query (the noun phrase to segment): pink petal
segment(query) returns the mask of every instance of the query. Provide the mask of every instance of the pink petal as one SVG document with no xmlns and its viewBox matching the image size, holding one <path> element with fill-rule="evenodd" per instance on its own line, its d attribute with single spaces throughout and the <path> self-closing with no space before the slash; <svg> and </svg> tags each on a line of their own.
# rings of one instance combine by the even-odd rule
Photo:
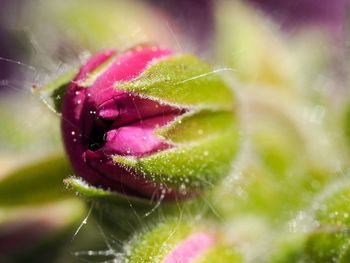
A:
<svg viewBox="0 0 350 263">
<path fill-rule="evenodd" d="M 170 253 L 164 260 L 163 263 L 190 263 L 192 260 L 201 256 L 209 249 L 215 245 L 216 241 L 215 237 L 206 233 L 197 233 L 193 234 L 174 248 Z"/>
<path fill-rule="evenodd" d="M 106 153 L 116 154 L 123 155 L 142 156 L 156 151 L 165 149 L 169 147 L 161 138 L 157 137 L 154 133 L 155 128 L 166 125 L 166 124 L 174 119 L 177 116 L 172 114 L 168 115 L 155 117 L 130 125 L 116 129 L 107 132 L 106 144 L 104 146 L 102 150 Z"/>
</svg>

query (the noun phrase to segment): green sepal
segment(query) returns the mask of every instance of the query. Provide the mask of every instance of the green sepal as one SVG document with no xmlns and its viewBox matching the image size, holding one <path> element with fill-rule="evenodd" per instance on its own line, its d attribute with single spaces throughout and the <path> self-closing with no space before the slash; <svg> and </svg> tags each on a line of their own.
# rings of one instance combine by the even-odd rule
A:
<svg viewBox="0 0 350 263">
<path fill-rule="evenodd" d="M 201 110 L 189 114 L 185 114 L 180 117 L 169 125 L 160 128 L 155 131 L 157 135 L 176 144 L 187 143 L 187 142 L 205 140 L 210 136 L 218 136 L 225 131 L 232 129 L 234 124 L 236 120 L 233 112 L 226 111 Z"/>
<path fill-rule="evenodd" d="M 138 77 L 130 81 L 116 83 L 114 88 L 128 91 L 147 98 L 177 107 L 183 108 L 187 111 L 168 125 L 155 130 L 157 135 L 174 146 L 169 150 L 164 150 L 142 158 L 114 155 L 113 159 L 116 163 L 124 165 L 127 169 L 131 169 L 144 176 L 149 181 L 172 188 L 176 188 L 180 192 L 201 190 L 215 183 L 229 172 L 231 167 L 231 162 L 237 152 L 239 137 L 236 117 L 234 113 L 235 107 L 235 100 L 229 87 L 225 83 L 220 75 L 206 63 L 194 56 L 185 54 L 186 55 L 173 55 L 157 60 L 152 64 Z"/>
<path fill-rule="evenodd" d="M 61 75 L 57 78 L 39 90 L 40 95 L 46 104 L 56 112 L 60 114 L 61 110 L 64 95 L 68 86 L 73 79 L 76 74 L 77 74 L 78 70 L 74 69 L 67 72 Z"/>
<path fill-rule="evenodd" d="M 161 209 L 161 213 L 170 214 L 181 212 L 188 215 L 192 215 L 198 212 L 205 213 L 209 209 L 206 203 L 199 199 L 189 199 L 181 200 L 181 202 L 176 202 L 160 200 L 140 198 L 135 196 L 125 195 L 117 192 L 95 187 L 89 184 L 81 178 L 73 177 L 69 177 L 64 180 L 66 187 L 87 201 L 97 204 L 98 203 L 114 207 L 124 208 L 130 210 L 135 216 L 135 213 L 143 216 L 158 207 Z M 206 200 L 210 198 L 210 194 L 203 196 Z"/>
<path fill-rule="evenodd" d="M 69 177 L 64 180 L 65 185 L 72 191 L 88 200 L 93 200 L 105 202 L 112 203 L 116 205 L 127 206 L 131 203 L 136 206 L 145 207 L 153 205 L 153 202 L 151 202 L 146 199 L 131 196 L 127 196 L 114 191 L 111 191 L 93 186 L 89 184 L 81 178 L 75 177 Z"/>
<path fill-rule="evenodd" d="M 137 78 L 131 81 L 125 82 L 119 82 L 115 84 L 116 89 L 120 89 L 136 93 L 142 96 L 151 98 L 169 104 L 188 107 L 192 107 L 209 108 L 231 110 L 234 104 L 233 96 L 229 88 L 218 74 L 207 64 L 196 57 L 191 55 L 175 55 L 161 60 L 151 66 L 147 69 Z"/>
<path fill-rule="evenodd" d="M 114 192 L 100 188 L 93 187 L 80 178 L 70 177 L 64 181 L 66 186 L 84 199 L 87 203 L 91 210 L 91 211 L 99 225 L 103 227 L 104 230 L 109 233 L 115 233 L 119 240 L 127 240 L 133 232 L 142 227 L 145 223 L 153 218 L 153 214 L 150 216 L 146 216 L 156 204 L 136 197 L 127 196 Z"/>
<path fill-rule="evenodd" d="M 189 144 L 179 146 L 173 149 L 163 151 L 151 155 L 147 157 L 138 158 L 122 156 L 117 155 L 113 156 L 113 160 L 117 163 L 124 165 L 128 168 L 132 168 L 143 175 L 149 180 L 171 187 L 190 188 L 187 190 L 195 189 L 199 190 L 207 187 L 217 182 L 230 171 L 232 158 L 234 157 L 238 148 L 239 136 L 237 129 L 233 128 L 219 135 L 210 137 L 198 143 L 194 142 Z M 187 189 L 179 189 L 180 191 Z"/>
<path fill-rule="evenodd" d="M 152 200 L 125 195 L 112 191 L 92 186 L 87 183 L 81 178 L 70 177 L 65 180 L 66 186 L 87 201 L 99 223 L 110 232 L 116 232 L 119 239 L 128 239 L 136 231 L 143 228 L 146 223 L 151 222 L 158 222 L 159 218 L 170 217 L 176 215 L 181 214 L 190 218 L 198 213 L 204 214 L 212 212 L 206 203 L 200 199 L 190 199 L 179 202 L 168 202 L 161 200 Z"/>
</svg>

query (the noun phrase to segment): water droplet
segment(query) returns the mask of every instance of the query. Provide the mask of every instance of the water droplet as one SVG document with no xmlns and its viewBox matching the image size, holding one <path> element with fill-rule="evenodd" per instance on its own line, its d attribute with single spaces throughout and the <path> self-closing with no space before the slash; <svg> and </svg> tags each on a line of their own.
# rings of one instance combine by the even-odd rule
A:
<svg viewBox="0 0 350 263">
<path fill-rule="evenodd" d="M 87 96 L 90 97 L 91 95 L 91 93 L 88 93 Z"/>
<path fill-rule="evenodd" d="M 75 95 L 79 95 L 80 93 L 81 92 L 77 91 L 76 90 Z"/>
<path fill-rule="evenodd" d="M 75 131 L 73 131 L 72 130 L 71 135 L 75 135 Z"/>
<path fill-rule="evenodd" d="M 80 104 L 81 102 L 81 100 L 79 100 L 78 99 L 77 104 Z"/>
</svg>

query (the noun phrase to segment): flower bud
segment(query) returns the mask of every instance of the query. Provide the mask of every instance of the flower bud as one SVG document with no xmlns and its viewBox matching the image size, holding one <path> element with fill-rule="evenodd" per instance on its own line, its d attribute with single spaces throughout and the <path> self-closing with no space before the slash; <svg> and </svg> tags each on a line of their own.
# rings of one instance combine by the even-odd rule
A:
<svg viewBox="0 0 350 263">
<path fill-rule="evenodd" d="M 182 222 L 182 221 L 172 219 L 158 224 L 149 230 L 137 235 L 129 242 L 125 248 L 125 262 L 140 262 L 187 263 L 194 262 L 198 263 L 221 262 L 243 262 L 243 258 L 234 247 L 227 244 L 222 236 L 216 231 L 210 230 L 206 227 Z"/>
<path fill-rule="evenodd" d="M 107 51 L 90 59 L 80 70 L 77 76 L 68 86 L 64 96 L 62 108 L 62 130 L 65 147 L 76 173 L 92 185 L 134 196 L 170 199 L 180 196 L 191 196 L 196 194 L 203 188 L 214 183 L 220 178 L 229 172 L 231 162 L 236 152 L 238 137 L 233 110 L 234 102 L 230 90 L 208 65 L 193 56 L 173 54 L 171 50 L 154 47 L 138 47 L 118 55 L 116 51 Z"/>
</svg>

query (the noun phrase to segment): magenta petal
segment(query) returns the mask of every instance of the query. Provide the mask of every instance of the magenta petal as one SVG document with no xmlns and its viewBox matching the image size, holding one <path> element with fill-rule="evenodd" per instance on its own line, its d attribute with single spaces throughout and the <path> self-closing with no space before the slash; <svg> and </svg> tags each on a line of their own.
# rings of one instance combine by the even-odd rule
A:
<svg viewBox="0 0 350 263">
<path fill-rule="evenodd" d="M 74 169 L 89 182 L 98 185 L 105 180 L 99 176 L 96 176 L 96 172 L 87 167 L 84 156 L 85 155 L 86 147 L 84 142 L 85 138 L 85 134 L 83 134 L 84 126 L 84 116 L 90 113 L 84 112 L 83 111 L 86 99 L 86 90 L 76 84 L 80 81 L 85 79 L 91 71 L 95 69 L 116 53 L 114 50 L 108 51 L 91 58 L 80 71 L 74 81 L 72 81 L 67 90 L 64 98 L 62 110 L 62 131 L 64 143 L 67 152 Z"/>
<path fill-rule="evenodd" d="M 149 119 L 130 125 L 109 131 L 107 134 L 106 143 L 103 149 L 106 153 L 110 153 L 122 155 L 141 156 L 160 150 L 164 149 L 169 148 L 168 144 L 154 134 L 154 129 L 157 127 L 163 126 L 176 117 L 176 115 L 167 115 Z"/>
<path fill-rule="evenodd" d="M 140 121 L 151 117 L 167 115 L 167 114 L 174 113 L 180 114 L 183 110 L 166 105 L 162 105 L 158 102 L 136 96 L 132 96 L 128 95 L 124 95 L 116 97 L 115 99 L 117 102 L 120 115 L 113 124 L 113 128 L 114 127 L 122 126 L 128 123 L 134 122 L 138 120 Z"/>
<path fill-rule="evenodd" d="M 116 58 L 116 51 L 109 51 L 92 58 L 84 65 L 75 79 L 69 86 L 65 94 L 62 111 L 62 130 L 65 147 L 73 167 L 77 174 L 93 185 L 111 189 L 116 191 L 138 196 L 151 196 L 162 191 L 160 186 L 148 181 L 141 175 L 135 173 L 113 162 L 112 155 L 125 155 L 138 157 L 147 155 L 173 147 L 155 135 L 154 131 L 159 126 L 165 125 L 185 111 L 168 105 L 162 105 L 158 102 L 150 99 L 138 97 L 137 94 L 128 93 L 117 88 L 117 83 L 121 81 L 127 81 L 137 77 L 152 63 L 173 53 L 169 50 L 152 47 L 141 47 L 127 52 Z M 89 87 L 80 86 L 96 68 L 110 60 L 105 69 Z M 166 197 L 173 198 L 176 192 L 170 189 Z"/>
<path fill-rule="evenodd" d="M 100 106 L 97 113 L 97 117 L 107 120 L 113 120 L 117 118 L 119 114 L 119 110 L 115 99 L 111 99 L 105 102 L 101 105 Z"/>
<path fill-rule="evenodd" d="M 80 81 L 84 80 L 89 76 L 87 75 L 98 67 L 103 63 L 113 56 L 116 55 L 117 52 L 114 50 L 109 50 L 93 57 L 83 66 L 75 79 L 75 81 Z"/>
<path fill-rule="evenodd" d="M 93 84 L 89 89 L 89 92 L 91 96 L 91 102 L 93 102 L 94 106 L 97 107 L 109 99 L 116 95 L 125 94 L 127 93 L 116 89 L 116 83 L 120 81 L 126 81 L 130 80 L 139 76 L 153 60 L 162 58 L 171 54 L 171 50 L 155 48 L 148 47 L 138 50 L 138 49 L 129 51 L 116 59 L 109 67 Z"/>
</svg>

